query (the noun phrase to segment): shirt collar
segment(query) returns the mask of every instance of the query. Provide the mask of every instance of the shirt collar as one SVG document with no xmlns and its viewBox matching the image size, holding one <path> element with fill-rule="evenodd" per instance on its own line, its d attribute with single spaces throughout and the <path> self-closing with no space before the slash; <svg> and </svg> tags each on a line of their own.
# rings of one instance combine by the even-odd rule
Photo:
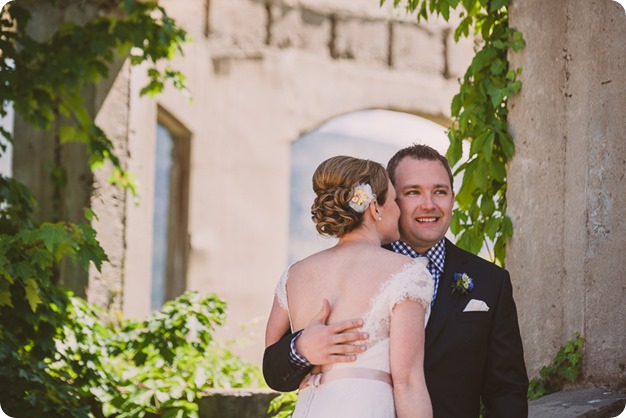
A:
<svg viewBox="0 0 626 418">
<path fill-rule="evenodd" d="M 421 256 L 426 256 L 435 267 L 443 274 L 444 268 L 446 251 L 445 250 L 445 239 L 443 238 L 438 242 L 425 253 L 421 254 L 417 253 L 410 245 L 400 240 L 391 243 L 391 246 L 394 252 L 410 256 L 414 258 Z"/>
</svg>

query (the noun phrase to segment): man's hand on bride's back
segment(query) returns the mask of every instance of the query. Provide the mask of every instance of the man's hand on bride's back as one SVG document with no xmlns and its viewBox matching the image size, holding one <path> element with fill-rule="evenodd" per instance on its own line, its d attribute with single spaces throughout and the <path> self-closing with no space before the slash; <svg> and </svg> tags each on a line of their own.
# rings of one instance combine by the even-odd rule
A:
<svg viewBox="0 0 626 418">
<path fill-rule="evenodd" d="M 296 351 L 314 365 L 344 362 L 351 362 L 356 360 L 356 354 L 365 351 L 365 345 L 356 343 L 368 339 L 368 334 L 357 330 L 364 325 L 362 319 L 347 320 L 331 325 L 326 324 L 330 311 L 330 302 L 325 298 L 322 303 L 322 308 L 306 327 L 302 333 L 296 340 L 295 345 Z"/>
</svg>

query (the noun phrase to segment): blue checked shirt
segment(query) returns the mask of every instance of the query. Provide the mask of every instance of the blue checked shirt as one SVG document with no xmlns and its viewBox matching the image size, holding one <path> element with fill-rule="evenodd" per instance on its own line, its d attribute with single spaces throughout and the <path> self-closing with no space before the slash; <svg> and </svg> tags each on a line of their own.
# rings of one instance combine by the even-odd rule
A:
<svg viewBox="0 0 626 418">
<path fill-rule="evenodd" d="M 427 268 L 431 274 L 434 282 L 434 289 L 431 304 L 431 310 L 437 294 L 439 280 L 444 270 L 445 258 L 445 239 L 442 238 L 439 242 L 432 247 L 424 254 L 419 254 L 411 247 L 402 241 L 398 241 L 391 243 L 391 247 L 394 252 L 415 258 L 420 257 L 427 257 L 429 261 Z M 289 362 L 292 367 L 297 370 L 301 370 L 312 365 L 305 358 L 296 351 L 295 346 L 295 342 L 302 332 L 302 330 L 295 334 L 291 341 L 291 349 L 289 353 Z"/>
</svg>

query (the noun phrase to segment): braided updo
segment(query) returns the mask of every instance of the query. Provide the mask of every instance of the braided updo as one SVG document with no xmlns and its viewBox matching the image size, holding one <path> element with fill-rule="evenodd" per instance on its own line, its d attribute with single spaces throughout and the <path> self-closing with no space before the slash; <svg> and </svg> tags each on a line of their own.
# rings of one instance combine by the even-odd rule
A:
<svg viewBox="0 0 626 418">
<path fill-rule="evenodd" d="M 388 179 L 385 169 L 381 164 L 368 160 L 345 156 L 335 156 L 324 161 L 317 167 L 312 179 L 313 187 L 316 197 L 311 208 L 312 219 L 316 226 L 317 231 L 322 235 L 334 237 L 340 237 L 358 227 L 362 223 L 364 214 L 356 211 L 350 207 L 349 203 L 353 196 L 355 186 L 361 183 L 370 185 L 378 203 L 382 205 L 385 201 L 388 188 Z"/>
</svg>

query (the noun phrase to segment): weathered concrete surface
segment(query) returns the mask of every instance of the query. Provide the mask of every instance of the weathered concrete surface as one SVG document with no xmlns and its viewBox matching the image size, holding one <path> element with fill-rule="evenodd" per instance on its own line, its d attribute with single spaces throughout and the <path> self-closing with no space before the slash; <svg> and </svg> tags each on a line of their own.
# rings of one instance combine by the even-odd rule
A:
<svg viewBox="0 0 626 418">
<path fill-rule="evenodd" d="M 90 203 L 94 179 L 88 164 L 86 145 L 77 143 L 61 144 L 55 132 L 58 125 L 53 123 L 50 131 L 42 131 L 26 124 L 20 117 L 16 117 L 14 128 L 14 137 L 18 139 L 14 142 L 12 159 L 13 173 L 15 178 L 29 187 L 38 201 L 38 207 L 34 215 L 39 220 L 56 222 L 61 220 L 83 221 L 83 208 L 90 207 Z M 82 0 L 74 2 L 63 0 L 55 4 L 27 0 L 22 3 L 32 14 L 25 31 L 34 39 L 41 42 L 48 40 L 62 22 L 71 21 L 80 24 L 92 19 L 99 11 L 89 0 Z M 65 258 L 58 269 L 61 283 L 73 290 L 77 295 L 86 296 L 89 277 L 83 267 Z M 96 89 L 88 86 L 83 93 L 87 109 L 92 116 L 97 114 Z M 56 181 L 52 181 L 52 174 L 56 167 L 63 170 L 63 176 L 58 176 Z"/>
<path fill-rule="evenodd" d="M 202 398 L 198 401 L 200 418 L 269 418 L 271 415 L 267 413 L 268 407 L 271 400 L 280 394 L 269 389 L 214 389 L 209 392 Z"/>
<path fill-rule="evenodd" d="M 141 205 L 127 204 L 124 276 L 124 314 L 138 318 L 149 313 L 151 264 L 154 131 L 160 106 L 192 133 L 189 215 L 190 250 L 187 287 L 204 292 L 215 292 L 229 303 L 229 321 L 219 337 L 238 339 L 234 351 L 259 364 L 262 354 L 264 328 L 276 283 L 287 262 L 289 214 L 289 177 L 291 144 L 303 134 L 331 118 L 354 111 L 372 108 L 402 110 L 435 118 L 448 118 L 451 100 L 458 89 L 458 78 L 473 55 L 471 42 L 451 50 L 449 29 L 438 20 L 419 26 L 414 16 L 394 16 L 374 0 L 372 4 L 350 1 L 291 1 L 215 0 L 185 2 L 165 0 L 160 3 L 188 30 L 193 41 L 185 46 L 185 57 L 176 59 L 171 66 L 184 72 L 194 99 L 190 104 L 180 92 L 168 89 L 155 100 L 137 95 L 145 82 L 144 69 L 132 68 L 130 80 L 129 152 L 128 167 L 138 180 Z M 390 25 L 398 26 L 390 37 Z"/>
<path fill-rule="evenodd" d="M 626 382 L 626 290 L 624 250 L 626 246 L 626 199 L 624 180 L 626 173 L 626 142 L 623 137 L 626 127 L 624 112 L 626 108 L 626 46 L 623 35 L 626 30 L 626 16 L 618 3 L 608 0 L 575 1 L 563 0 L 527 0 L 513 2 L 510 11 L 511 25 L 523 32 L 527 45 L 520 53 L 511 55 L 513 66 L 523 68 L 521 93 L 512 99 L 509 120 L 516 143 L 516 154 L 509 168 L 508 210 L 514 224 L 514 234 L 507 256 L 507 266 L 512 276 L 529 372 L 532 378 L 578 330 L 586 340 L 584 358 L 584 380 L 598 386 L 623 387 Z"/>
<path fill-rule="evenodd" d="M 609 390 L 600 388 L 584 388 L 570 390 L 559 392 L 545 396 L 529 403 L 529 418 L 613 418 L 619 416 L 624 410 L 626 399 L 625 393 L 614 393 Z"/>
</svg>

